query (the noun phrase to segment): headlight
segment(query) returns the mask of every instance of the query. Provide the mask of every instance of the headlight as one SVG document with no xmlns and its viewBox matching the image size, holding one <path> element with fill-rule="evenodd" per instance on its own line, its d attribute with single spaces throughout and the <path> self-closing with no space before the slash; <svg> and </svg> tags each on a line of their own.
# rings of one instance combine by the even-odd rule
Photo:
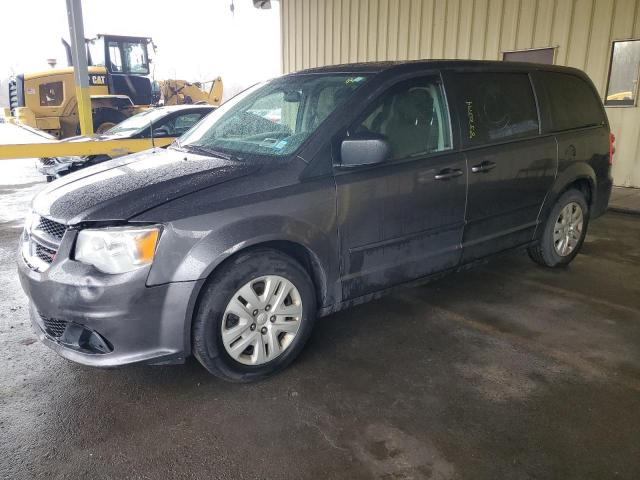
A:
<svg viewBox="0 0 640 480">
<path fill-rule="evenodd" d="M 114 274 L 128 272 L 152 263 L 155 255 L 156 246 L 160 233 L 160 226 L 152 226 L 150 227 L 117 227 L 81 230 L 78 235 L 75 248 L 75 260 L 89 264 L 106 273 Z"/>
<path fill-rule="evenodd" d="M 29 210 L 26 215 L 25 218 L 24 223 L 24 227 L 25 231 L 29 233 L 33 230 L 34 224 L 40 218 L 31 210 Z"/>
</svg>

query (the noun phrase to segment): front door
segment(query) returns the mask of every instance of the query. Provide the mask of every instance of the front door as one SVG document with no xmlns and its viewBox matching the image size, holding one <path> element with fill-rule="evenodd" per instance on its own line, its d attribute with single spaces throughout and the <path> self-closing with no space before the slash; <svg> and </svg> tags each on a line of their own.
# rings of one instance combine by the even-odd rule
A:
<svg viewBox="0 0 640 480">
<path fill-rule="evenodd" d="M 462 72 L 452 75 L 455 102 L 461 122 L 461 141 L 467 157 L 469 182 L 465 229 L 463 239 L 463 263 L 519 245 L 525 244 L 533 238 L 541 206 L 554 180 L 557 169 L 557 146 L 554 136 L 541 136 L 536 102 L 528 73 L 484 73 Z"/>
<path fill-rule="evenodd" d="M 459 265 L 466 196 L 466 163 L 463 155 L 452 150 L 450 120 L 440 76 L 424 76 L 402 81 L 392 86 L 368 107 L 348 132 L 370 132 L 384 135 L 391 146 L 392 158 L 387 162 L 373 166 L 336 170 L 338 224 L 341 249 L 341 272 L 343 299 L 351 299 Z"/>
</svg>

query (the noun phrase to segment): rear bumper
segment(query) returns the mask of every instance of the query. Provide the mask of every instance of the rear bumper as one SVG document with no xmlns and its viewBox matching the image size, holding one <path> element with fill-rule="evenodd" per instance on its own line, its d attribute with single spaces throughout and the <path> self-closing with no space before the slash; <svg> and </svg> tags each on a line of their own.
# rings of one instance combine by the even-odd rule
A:
<svg viewBox="0 0 640 480">
<path fill-rule="evenodd" d="M 41 341 L 65 358 L 86 365 L 102 367 L 109 367 L 135 363 L 181 363 L 190 352 L 190 329 L 191 309 L 190 300 L 198 282 L 181 282 L 149 287 L 145 284 L 148 273 L 148 267 L 120 275 L 110 275 L 101 273 L 91 266 L 67 259 L 55 260 L 46 272 L 37 272 L 31 269 L 20 256 L 18 266 L 20 281 L 30 299 L 32 324 Z"/>
</svg>

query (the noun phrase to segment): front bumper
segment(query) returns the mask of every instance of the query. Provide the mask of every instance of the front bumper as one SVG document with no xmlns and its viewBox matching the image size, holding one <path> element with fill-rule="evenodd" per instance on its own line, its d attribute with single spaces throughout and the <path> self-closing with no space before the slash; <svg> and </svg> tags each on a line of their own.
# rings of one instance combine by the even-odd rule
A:
<svg viewBox="0 0 640 480">
<path fill-rule="evenodd" d="M 190 302 L 194 289 L 199 287 L 198 282 L 180 282 L 148 287 L 146 283 L 149 267 L 122 274 L 112 275 L 101 273 L 91 266 L 71 260 L 62 247 L 52 264 L 45 272 L 38 272 L 30 268 L 19 253 L 18 265 L 19 277 L 23 288 L 30 299 L 32 324 L 41 341 L 65 358 L 85 365 L 107 367 L 136 363 L 151 363 L 155 364 L 180 363 L 190 352 L 190 323 L 192 306 Z M 52 330 L 50 322 L 54 318 L 58 329 Z"/>
<path fill-rule="evenodd" d="M 56 159 L 52 158 L 40 158 L 36 160 L 36 167 L 38 172 L 48 177 L 58 178 L 63 175 L 68 174 L 73 165 L 73 162 L 61 162 Z"/>
</svg>

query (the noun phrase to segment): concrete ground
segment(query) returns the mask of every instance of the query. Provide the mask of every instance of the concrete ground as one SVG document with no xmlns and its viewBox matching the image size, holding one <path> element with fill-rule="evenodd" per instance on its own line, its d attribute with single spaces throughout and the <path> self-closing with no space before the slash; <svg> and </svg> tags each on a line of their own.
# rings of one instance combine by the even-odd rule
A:
<svg viewBox="0 0 640 480">
<path fill-rule="evenodd" d="M 621 213 L 640 214 L 640 188 L 618 187 L 614 187 L 610 198 L 609 209 Z"/>
<path fill-rule="evenodd" d="M 522 252 L 502 257 L 481 268 L 333 315 L 320 321 L 304 353 L 288 370 L 268 381 L 246 385 L 228 384 L 211 377 L 193 360 L 177 367 L 133 367 L 99 371 L 67 362 L 36 341 L 28 320 L 26 298 L 20 290 L 12 258 L 29 197 L 42 186 L 29 163 L 1 164 L 0 196 L 0 477 L 10 479 L 63 478 L 352 479 L 449 478 L 482 479 L 640 479 L 640 217 L 610 213 L 592 224 L 582 253 L 568 269 L 551 271 L 535 266 Z"/>
</svg>

